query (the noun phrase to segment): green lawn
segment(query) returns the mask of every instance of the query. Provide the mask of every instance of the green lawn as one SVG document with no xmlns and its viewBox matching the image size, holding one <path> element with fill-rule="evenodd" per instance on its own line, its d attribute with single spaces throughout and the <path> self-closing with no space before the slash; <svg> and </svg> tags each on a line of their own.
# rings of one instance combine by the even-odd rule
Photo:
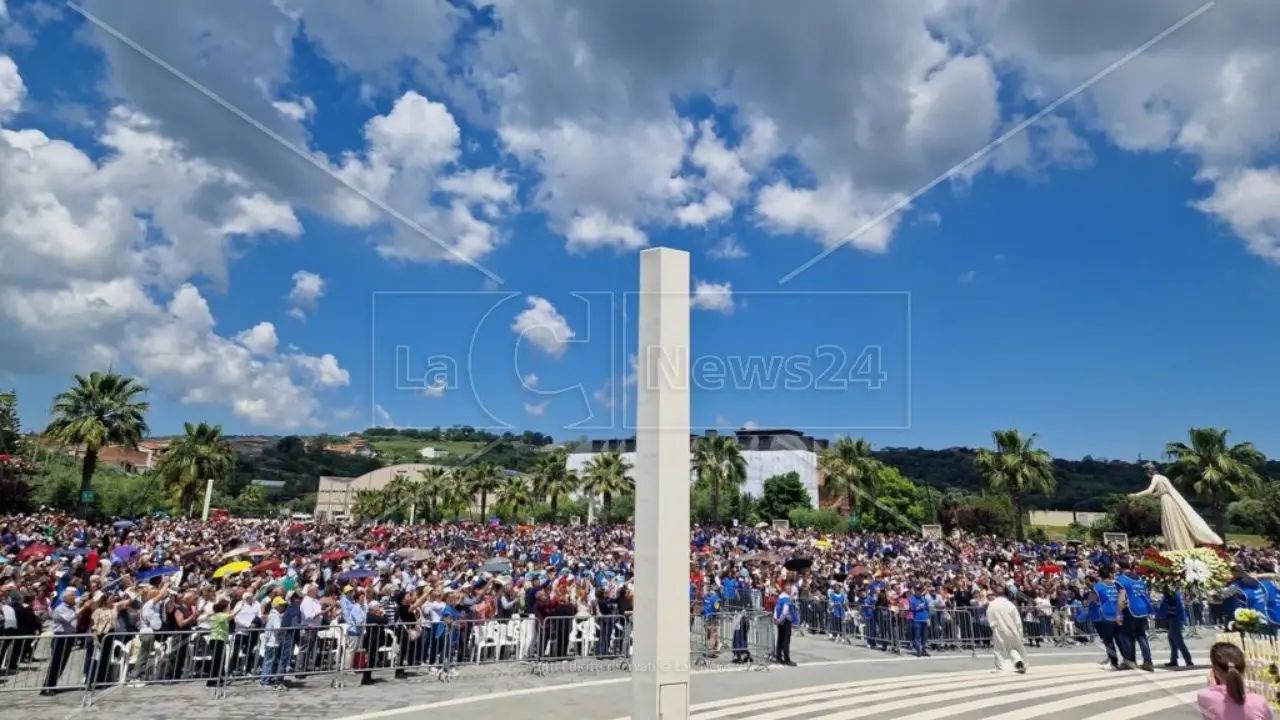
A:
<svg viewBox="0 0 1280 720">
<path fill-rule="evenodd" d="M 390 462 L 395 464 L 424 462 L 417 453 L 421 448 L 430 447 L 445 451 L 454 456 L 466 456 L 476 453 L 484 448 L 486 444 L 475 442 L 436 441 L 430 441 L 408 438 L 378 438 L 369 441 L 373 448 Z"/>
</svg>

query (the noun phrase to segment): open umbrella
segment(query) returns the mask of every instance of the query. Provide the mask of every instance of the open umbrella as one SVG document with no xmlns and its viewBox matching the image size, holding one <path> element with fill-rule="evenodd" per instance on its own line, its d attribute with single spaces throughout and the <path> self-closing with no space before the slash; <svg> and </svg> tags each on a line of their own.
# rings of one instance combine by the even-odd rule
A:
<svg viewBox="0 0 1280 720">
<path fill-rule="evenodd" d="M 257 573 L 274 570 L 281 566 L 281 561 L 277 558 L 270 558 L 255 565 L 251 568 L 252 572 Z"/>
<path fill-rule="evenodd" d="M 848 575 L 842 572 L 841 573 L 837 573 L 832 576 L 832 579 L 838 583 L 842 583 L 847 579 Z"/>
<path fill-rule="evenodd" d="M 512 568 L 510 561 L 504 558 L 494 557 L 486 561 L 480 566 L 479 571 L 495 574 L 501 574 L 510 573 Z"/>
<path fill-rule="evenodd" d="M 253 567 L 253 564 L 247 561 L 237 561 L 226 564 L 214 571 L 212 578 L 217 579 L 249 570 Z"/>
<path fill-rule="evenodd" d="M 140 553 L 136 547 L 129 545 L 122 545 L 115 548 L 112 552 L 112 558 L 121 562 L 127 562 Z"/>
<path fill-rule="evenodd" d="M 179 573 L 182 569 L 175 567 L 168 566 L 143 570 L 137 574 L 136 579 L 140 582 L 145 582 L 156 577 L 162 577 Z"/>
<path fill-rule="evenodd" d="M 812 558 L 795 557 L 788 560 L 783 564 L 784 568 L 790 571 L 800 572 L 808 569 L 812 566 L 813 562 Z"/>
<path fill-rule="evenodd" d="M 136 525 L 133 521 L 127 520 L 120 520 L 113 523 L 113 527 L 118 530 L 123 529 L 131 528 Z"/>
<path fill-rule="evenodd" d="M 396 555 L 401 558 L 411 561 L 419 561 L 424 560 L 431 556 L 431 551 L 423 549 L 405 548 L 397 551 Z"/>
<path fill-rule="evenodd" d="M 206 552 L 207 552 L 208 548 L 206 547 L 199 547 L 192 549 L 185 552 L 180 555 L 179 558 L 184 560 Z"/>
<path fill-rule="evenodd" d="M 350 553 L 343 551 L 332 551 L 325 554 L 320 558 L 325 561 L 335 561 L 351 557 Z"/>
<path fill-rule="evenodd" d="M 376 551 L 369 549 L 358 552 L 356 555 L 356 559 L 362 561 L 366 561 L 371 558 L 375 557 L 379 554 Z"/>
<path fill-rule="evenodd" d="M 251 557 L 261 557 L 270 555 L 271 551 L 267 549 L 258 547 L 248 550 L 245 554 Z"/>
<path fill-rule="evenodd" d="M 241 546 L 223 554 L 220 559 L 227 560 L 249 553 L 253 548 L 250 546 Z"/>
<path fill-rule="evenodd" d="M 23 562 L 34 556 L 40 555 L 47 557 L 53 554 L 54 551 L 52 547 L 46 544 L 36 543 L 27 546 L 20 551 L 17 557 L 18 562 Z"/>
<path fill-rule="evenodd" d="M 632 550 L 619 546 L 612 548 L 611 552 L 614 554 L 631 554 Z"/>
<path fill-rule="evenodd" d="M 377 574 L 369 570 L 361 569 L 356 569 L 340 574 L 337 579 L 342 582 L 348 582 L 375 578 Z"/>
</svg>

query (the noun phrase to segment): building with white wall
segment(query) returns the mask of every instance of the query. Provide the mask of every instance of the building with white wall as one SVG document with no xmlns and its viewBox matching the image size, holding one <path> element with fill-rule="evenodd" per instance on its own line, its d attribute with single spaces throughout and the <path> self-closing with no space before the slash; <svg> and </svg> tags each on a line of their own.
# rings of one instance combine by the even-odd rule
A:
<svg viewBox="0 0 1280 720">
<path fill-rule="evenodd" d="M 737 431 L 735 435 L 747 467 L 747 477 L 742 490 L 756 498 L 762 497 L 764 481 L 772 476 L 795 472 L 809 492 L 812 503 L 817 506 L 821 481 L 817 457 L 829 445 L 827 440 L 814 438 L 794 430 L 754 429 Z M 618 452 L 629 466 L 635 467 L 635 437 L 625 439 L 593 440 L 581 444 L 571 450 L 567 458 L 567 469 L 581 473 L 593 457 L 604 452 Z M 701 436 L 690 435 L 691 447 Z M 707 431 L 707 436 L 717 436 L 717 431 Z"/>
</svg>

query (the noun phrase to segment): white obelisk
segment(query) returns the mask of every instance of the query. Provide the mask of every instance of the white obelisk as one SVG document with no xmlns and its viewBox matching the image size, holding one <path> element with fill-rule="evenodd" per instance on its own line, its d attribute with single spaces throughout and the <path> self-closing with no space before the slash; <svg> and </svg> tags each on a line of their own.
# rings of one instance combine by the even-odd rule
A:
<svg viewBox="0 0 1280 720">
<path fill-rule="evenodd" d="M 690 269 L 688 252 L 658 247 L 640 252 L 639 341 L 637 352 L 637 432 L 635 469 L 635 561 L 632 676 L 632 720 L 687 720 L 689 716 L 689 679 L 690 647 L 688 590 L 690 554 L 689 538 L 690 418 Z"/>
</svg>

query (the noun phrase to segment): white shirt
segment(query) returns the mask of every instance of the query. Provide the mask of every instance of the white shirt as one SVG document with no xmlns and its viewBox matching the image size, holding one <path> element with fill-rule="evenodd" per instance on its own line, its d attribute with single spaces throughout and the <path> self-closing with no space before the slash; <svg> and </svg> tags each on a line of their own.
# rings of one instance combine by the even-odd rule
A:
<svg viewBox="0 0 1280 720">
<path fill-rule="evenodd" d="M 237 630 L 246 631 L 251 629 L 255 620 L 261 617 L 261 613 L 259 605 L 251 600 L 242 600 L 234 612 L 234 618 Z"/>
<path fill-rule="evenodd" d="M 305 595 L 300 604 L 300 611 L 305 625 L 309 627 L 316 627 L 320 624 L 323 608 L 320 602 L 316 599 Z"/>
</svg>

